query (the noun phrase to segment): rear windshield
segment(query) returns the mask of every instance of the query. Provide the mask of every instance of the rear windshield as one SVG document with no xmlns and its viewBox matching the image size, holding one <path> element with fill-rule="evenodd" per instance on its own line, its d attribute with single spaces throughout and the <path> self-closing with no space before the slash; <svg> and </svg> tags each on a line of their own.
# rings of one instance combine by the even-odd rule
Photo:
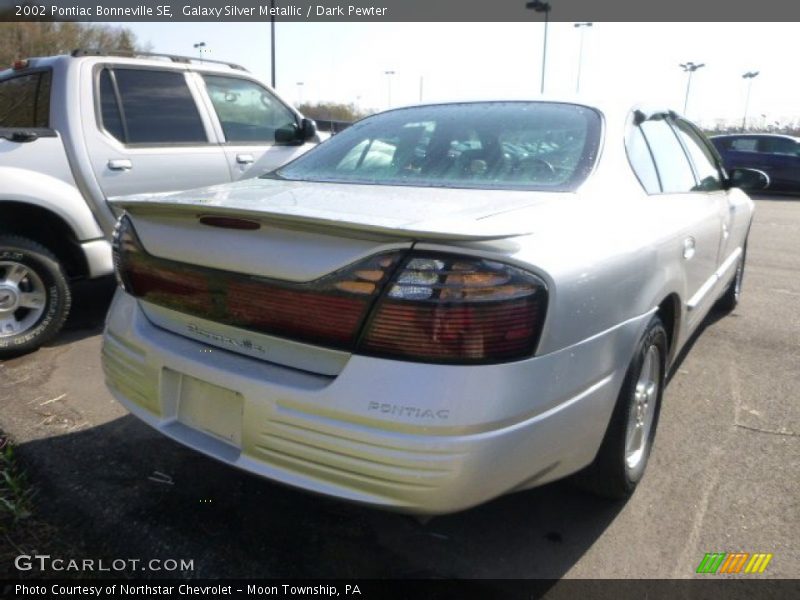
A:
<svg viewBox="0 0 800 600">
<path fill-rule="evenodd" d="M 527 189 L 566 191 L 574 189 L 588 176 L 597 156 L 601 125 L 599 113 L 579 105 L 538 102 L 486 102 L 416 107 L 390 111 L 363 120 L 276 172 L 267 176 L 293 180 L 438 187 Z"/>
<path fill-rule="evenodd" d="M 0 80 L 0 127 L 7 128 L 49 128 L 50 90 L 51 75 L 49 71 L 41 71 Z"/>
</svg>

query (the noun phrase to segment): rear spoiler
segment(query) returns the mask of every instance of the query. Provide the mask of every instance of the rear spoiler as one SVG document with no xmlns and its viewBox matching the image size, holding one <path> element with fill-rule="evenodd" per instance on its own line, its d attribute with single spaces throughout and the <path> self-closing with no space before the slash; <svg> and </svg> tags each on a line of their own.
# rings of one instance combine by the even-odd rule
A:
<svg viewBox="0 0 800 600">
<path fill-rule="evenodd" d="M 170 194 L 165 195 L 131 196 L 109 199 L 109 203 L 136 216 L 179 216 L 199 218 L 209 216 L 236 217 L 256 221 L 264 225 L 272 225 L 356 237 L 370 236 L 402 240 L 427 241 L 483 241 L 498 240 L 528 235 L 531 230 L 507 215 L 487 215 L 471 219 L 465 218 L 442 219 L 398 224 L 379 224 L 353 219 L 343 219 L 304 213 L 298 206 L 295 213 L 289 208 L 283 210 L 246 208 L 234 205 L 215 205 L 204 206 L 201 202 L 170 201 Z"/>
</svg>

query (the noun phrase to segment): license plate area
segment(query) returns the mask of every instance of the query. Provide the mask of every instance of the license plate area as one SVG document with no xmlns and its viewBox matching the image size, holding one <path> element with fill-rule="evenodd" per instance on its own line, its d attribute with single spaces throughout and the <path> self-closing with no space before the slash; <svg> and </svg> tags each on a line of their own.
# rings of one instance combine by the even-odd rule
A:
<svg viewBox="0 0 800 600">
<path fill-rule="evenodd" d="M 180 390 L 178 398 L 177 417 L 178 421 L 191 428 L 202 432 L 241 449 L 242 426 L 244 401 L 241 394 L 184 374 L 180 380 Z"/>
</svg>

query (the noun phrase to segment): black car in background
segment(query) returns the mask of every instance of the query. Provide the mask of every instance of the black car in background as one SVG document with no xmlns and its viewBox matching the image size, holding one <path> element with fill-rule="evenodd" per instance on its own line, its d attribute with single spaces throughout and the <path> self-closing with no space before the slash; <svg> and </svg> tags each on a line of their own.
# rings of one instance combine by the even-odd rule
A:
<svg viewBox="0 0 800 600">
<path fill-rule="evenodd" d="M 790 193 L 800 193 L 800 138 L 786 135 L 764 134 L 733 134 L 715 136 L 710 138 L 722 157 L 726 168 L 730 170 L 734 168 L 748 168 L 761 170 L 769 176 L 770 182 L 767 191 Z"/>
</svg>

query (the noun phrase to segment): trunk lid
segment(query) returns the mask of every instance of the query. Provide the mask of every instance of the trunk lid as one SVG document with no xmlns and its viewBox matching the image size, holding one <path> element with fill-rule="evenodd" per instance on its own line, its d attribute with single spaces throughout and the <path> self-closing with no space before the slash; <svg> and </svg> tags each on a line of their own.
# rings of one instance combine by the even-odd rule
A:
<svg viewBox="0 0 800 600">
<path fill-rule="evenodd" d="M 127 211 L 143 247 L 152 256 L 176 262 L 296 284 L 315 281 L 375 255 L 410 249 L 417 240 L 454 244 L 502 239 L 530 233 L 531 207 L 546 202 L 550 194 L 516 191 L 447 189 L 292 182 L 261 179 L 184 192 L 126 197 L 111 200 L 112 204 Z M 280 364 L 333 376 L 342 369 L 349 354 L 262 334 L 203 319 L 142 301 L 141 305 L 152 321 L 164 328 L 199 341 Z M 258 229 L 242 230 L 208 226 L 199 222 L 203 216 L 231 216 L 257 222 Z M 513 217 L 522 211 L 527 217 L 521 220 Z"/>
</svg>

